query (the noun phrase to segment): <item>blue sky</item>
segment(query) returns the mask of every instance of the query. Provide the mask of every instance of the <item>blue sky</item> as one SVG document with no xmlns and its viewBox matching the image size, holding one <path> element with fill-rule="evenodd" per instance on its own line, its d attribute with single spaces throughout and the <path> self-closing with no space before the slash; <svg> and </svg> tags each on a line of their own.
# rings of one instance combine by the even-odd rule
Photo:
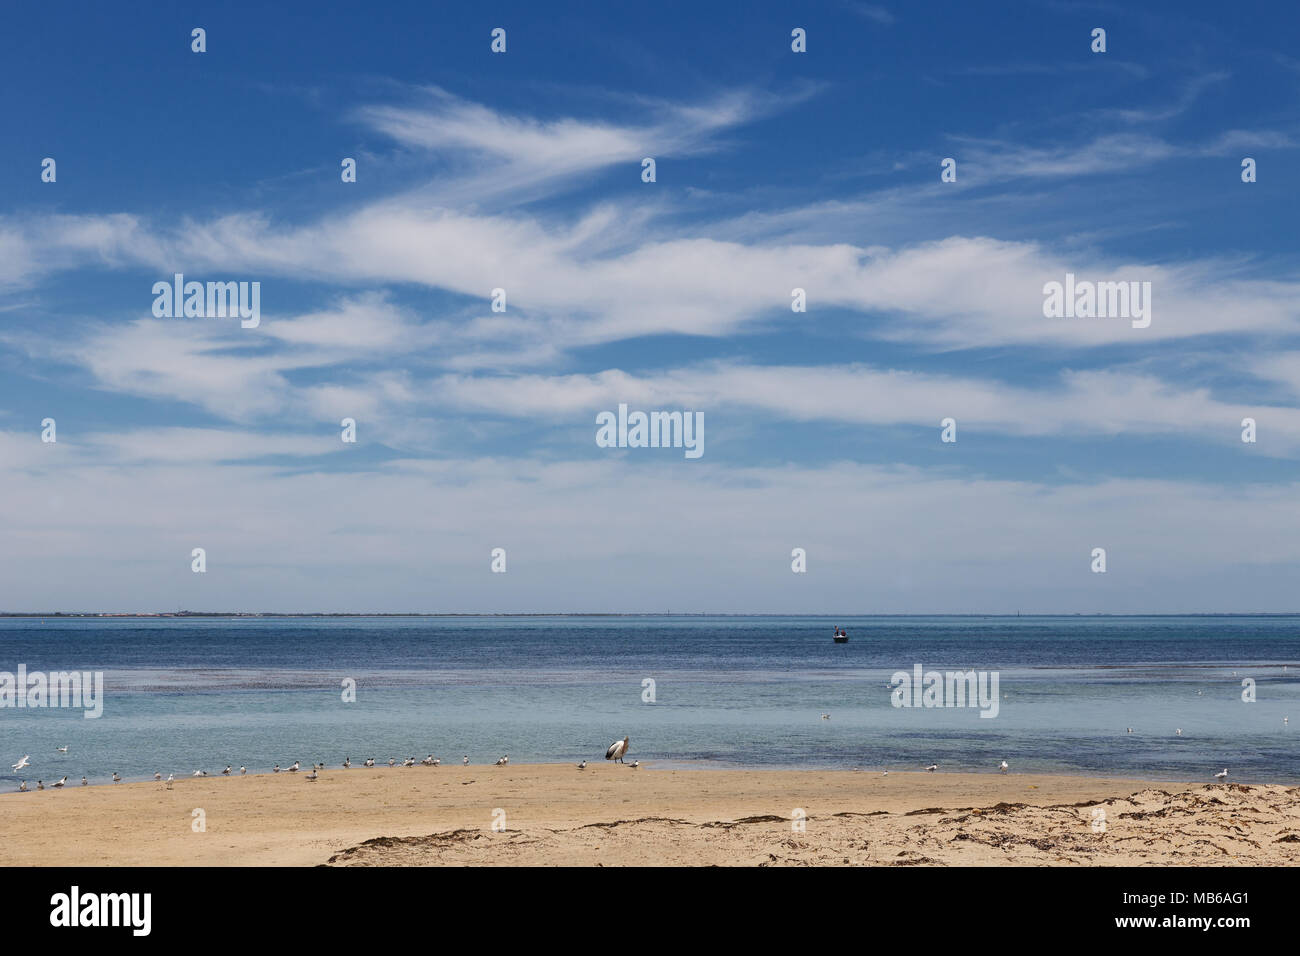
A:
<svg viewBox="0 0 1300 956">
<path fill-rule="evenodd" d="M 1296 170 L 1300 161 L 1300 15 L 1284 4 L 887 3 L 395 6 L 290 12 L 253 5 L 171 5 L 164 13 L 73 4 L 61 20 L 11 7 L 0 35 L 4 147 L 0 152 L 0 609 L 882 612 L 1293 611 L 1300 556 L 1300 340 Z M 596 446 L 595 416 L 619 405 L 705 413 L 705 453 Z M 260 282 L 262 323 L 154 317 L 152 285 L 178 271 L 195 280 Z M 1044 318 L 1042 286 L 1069 273 L 1091 281 L 1151 281 L 1151 327 L 1121 319 Z M 490 573 L 491 548 L 507 548 L 508 573 Z M 341 418 L 357 419 L 358 443 L 340 441 Z M 208 572 L 190 572 L 191 548 L 207 549 Z M 1107 574 L 1091 573 L 1092 548 L 1107 548 Z M 808 551 L 808 573 L 791 573 L 792 548 Z M 957 443 L 939 441 L 944 417 L 957 419 Z M 342 158 L 357 159 L 357 182 L 340 182 Z M 507 30 L 507 52 L 489 51 L 492 28 Z M 58 443 L 40 442 L 44 418 L 57 419 Z M 1258 442 L 1241 442 L 1242 418 L 1258 421 Z M 807 313 L 790 311 L 792 288 L 807 290 Z M 944 157 L 957 160 L 957 182 L 939 181 Z M 1242 158 L 1257 161 L 1258 182 L 1241 182 Z M 192 28 L 206 29 L 207 52 L 190 51 Z M 807 53 L 791 52 L 793 28 L 807 30 Z M 1106 29 L 1107 52 L 1090 51 L 1093 28 Z M 492 313 L 489 295 L 504 287 L 508 311 Z M 657 182 L 640 181 L 645 156 L 655 157 Z M 43 158 L 56 159 L 57 181 L 41 182 Z"/>
</svg>

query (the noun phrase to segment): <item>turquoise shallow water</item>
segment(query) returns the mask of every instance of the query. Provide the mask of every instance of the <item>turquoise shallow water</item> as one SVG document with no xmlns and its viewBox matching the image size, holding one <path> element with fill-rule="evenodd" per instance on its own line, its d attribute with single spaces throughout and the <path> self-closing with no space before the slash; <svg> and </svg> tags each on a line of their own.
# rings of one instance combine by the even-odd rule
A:
<svg viewBox="0 0 1300 956">
<path fill-rule="evenodd" d="M 115 770 L 128 779 L 243 764 L 262 773 L 278 763 L 436 755 L 447 761 L 489 762 L 508 752 L 513 762 L 597 759 L 612 738 L 631 735 L 631 756 L 662 765 L 916 769 L 934 761 L 944 770 L 993 770 L 1004 757 L 1017 770 L 1205 779 L 1226 765 L 1235 780 L 1300 781 L 1300 617 L 810 618 L 518 618 L 104 619 L 0 619 L 0 671 L 103 670 L 106 682 L 103 717 L 86 721 L 78 710 L 0 708 L 0 779 L 17 785 L 8 765 L 31 753 L 23 779 L 106 779 Z M 927 670 L 984 670 L 999 675 L 998 715 L 981 719 L 978 708 L 894 708 L 889 676 L 919 663 Z M 357 681 L 356 703 L 343 703 L 341 680 Z M 1255 680 L 1257 701 L 1242 702 L 1242 679 Z M 848 645 L 830 641 L 835 623 L 849 629 Z M 654 680 L 655 703 L 642 701 L 644 680 Z"/>
</svg>

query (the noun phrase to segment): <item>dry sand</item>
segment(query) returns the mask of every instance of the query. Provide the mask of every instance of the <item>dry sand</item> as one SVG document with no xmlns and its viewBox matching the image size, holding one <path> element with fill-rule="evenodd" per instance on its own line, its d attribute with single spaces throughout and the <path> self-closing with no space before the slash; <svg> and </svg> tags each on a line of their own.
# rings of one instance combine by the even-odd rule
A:
<svg viewBox="0 0 1300 956">
<path fill-rule="evenodd" d="M 1223 784 L 1195 785 L 1063 776 L 826 771 L 672 770 L 635 769 L 601 762 L 581 771 L 570 765 L 469 766 L 330 769 L 309 783 L 303 773 L 177 780 L 173 791 L 151 782 L 0 795 L 0 865 L 863 865 L 1245 865 L 1288 864 L 1300 859 L 1300 787 Z M 1093 832 L 1094 806 L 1105 810 L 1105 833 Z M 206 832 L 194 832 L 195 808 L 202 809 Z M 807 815 L 802 832 L 791 821 L 797 807 Z M 492 830 L 497 811 L 504 811 L 504 831 Z"/>
</svg>

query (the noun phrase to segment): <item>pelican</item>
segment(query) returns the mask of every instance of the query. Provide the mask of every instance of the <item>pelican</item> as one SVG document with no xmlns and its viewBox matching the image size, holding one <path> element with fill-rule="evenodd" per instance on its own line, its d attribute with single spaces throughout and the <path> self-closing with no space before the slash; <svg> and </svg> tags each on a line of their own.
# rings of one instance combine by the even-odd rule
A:
<svg viewBox="0 0 1300 956">
<path fill-rule="evenodd" d="M 605 755 L 605 760 L 614 760 L 618 762 L 623 762 L 622 758 L 627 753 L 630 738 L 626 737 L 621 741 L 616 741 L 609 746 Z"/>
<path fill-rule="evenodd" d="M 122 778 L 121 778 L 119 773 L 115 772 L 112 775 L 112 779 L 114 783 L 120 783 Z"/>
<path fill-rule="evenodd" d="M 999 768 L 1000 772 L 1004 774 L 1008 772 L 1009 767 L 1007 761 L 1004 759 L 1001 763 Z"/>
<path fill-rule="evenodd" d="M 297 772 L 300 768 L 300 761 L 295 761 L 291 766 L 287 768 L 288 772 Z"/>
<path fill-rule="evenodd" d="M 222 775 L 226 775 L 227 776 L 231 775 L 232 771 L 232 767 L 228 764 L 225 769 L 222 771 Z"/>
<path fill-rule="evenodd" d="M 1226 780 L 1228 773 L 1227 767 L 1220 772 L 1213 775 L 1216 780 Z"/>
<path fill-rule="evenodd" d="M 68 753 L 69 748 L 68 745 L 64 745 L 64 746 L 56 748 L 56 751 L 64 754 Z"/>
<path fill-rule="evenodd" d="M 313 781 L 317 780 L 318 776 L 318 771 L 314 769 L 304 776 L 307 781 Z"/>
<path fill-rule="evenodd" d="M 83 786 L 87 786 L 88 785 L 88 781 L 87 777 L 83 775 L 81 782 L 82 787 Z"/>
<path fill-rule="evenodd" d="M 30 763 L 30 755 L 24 755 L 20 760 L 12 766 L 12 770 L 18 771 L 27 767 Z"/>
<path fill-rule="evenodd" d="M 508 764 L 508 755 L 504 755 L 495 762 L 495 766 L 504 766 Z"/>
<path fill-rule="evenodd" d="M 161 773 L 156 771 L 153 776 L 155 780 L 160 782 L 162 779 Z"/>
<path fill-rule="evenodd" d="M 938 768 L 938 764 L 932 764 L 924 768 L 928 772 L 935 772 Z"/>
<path fill-rule="evenodd" d="M 28 788 L 25 780 L 20 781 L 19 792 L 28 792 Z"/>
<path fill-rule="evenodd" d="M 584 758 L 577 766 L 577 769 L 584 770 L 587 766 L 587 762 Z"/>
<path fill-rule="evenodd" d="M 342 765 L 344 769 L 350 769 L 351 765 L 350 761 L 350 757 L 346 757 Z"/>
<path fill-rule="evenodd" d="M 66 774 L 62 779 L 52 784 L 52 787 L 56 789 L 63 788 L 68 780 Z"/>
</svg>

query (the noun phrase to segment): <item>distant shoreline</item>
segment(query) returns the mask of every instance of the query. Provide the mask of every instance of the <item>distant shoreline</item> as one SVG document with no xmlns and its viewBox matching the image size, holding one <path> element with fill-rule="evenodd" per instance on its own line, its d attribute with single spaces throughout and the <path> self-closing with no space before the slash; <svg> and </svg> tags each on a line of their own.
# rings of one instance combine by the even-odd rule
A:
<svg viewBox="0 0 1300 956">
<path fill-rule="evenodd" d="M 859 618 L 939 618 L 994 619 L 1083 617 L 1098 618 L 1283 618 L 1300 616 L 1300 611 L 1258 612 L 1114 612 L 997 613 L 951 613 L 943 612 L 881 613 L 859 612 L 820 613 L 661 612 L 224 612 L 220 611 L 198 612 L 187 611 L 167 612 L 79 612 L 52 611 L 48 612 L 0 612 L 0 619 L 58 618 L 63 619 L 258 618 L 526 618 L 530 617 L 607 618 L 650 617 L 659 618 L 768 618 L 845 620 Z"/>
</svg>

